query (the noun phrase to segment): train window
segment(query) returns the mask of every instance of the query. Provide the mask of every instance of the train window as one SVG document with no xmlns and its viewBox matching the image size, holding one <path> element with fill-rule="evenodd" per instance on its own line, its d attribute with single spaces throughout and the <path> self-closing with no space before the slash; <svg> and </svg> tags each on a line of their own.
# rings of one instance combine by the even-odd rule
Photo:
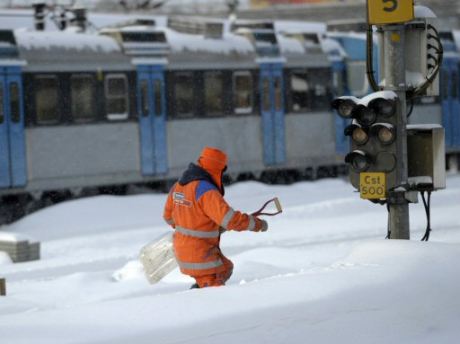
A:
<svg viewBox="0 0 460 344">
<path fill-rule="evenodd" d="M 309 90 L 309 99 L 311 99 L 311 106 L 313 110 L 322 110 L 330 108 L 330 104 L 332 95 L 331 89 L 332 77 L 329 69 L 315 69 L 308 72 Z"/>
<path fill-rule="evenodd" d="M 236 72 L 233 76 L 233 86 L 234 108 L 234 112 L 237 114 L 245 114 L 252 113 L 253 107 L 253 81 L 251 73 L 242 71 L 243 72 Z"/>
<path fill-rule="evenodd" d="M 262 83 L 262 100 L 263 98 L 262 110 L 266 112 L 271 110 L 270 95 L 270 82 L 269 78 L 265 77 L 264 76 Z"/>
<path fill-rule="evenodd" d="M 35 87 L 35 97 L 36 115 L 36 119 L 38 124 L 45 124 L 56 123 L 59 121 L 58 108 L 58 77 L 51 75 L 36 76 L 34 85 Z"/>
<path fill-rule="evenodd" d="M 94 78 L 90 75 L 72 75 L 70 80 L 71 90 L 71 113 L 74 120 L 79 122 L 95 120 L 96 119 L 95 102 L 95 85 Z"/>
<path fill-rule="evenodd" d="M 0 123 L 1 125 L 4 121 L 4 103 L 3 88 L 4 87 L 0 86 Z"/>
<path fill-rule="evenodd" d="M 128 118 L 128 83 L 126 75 L 122 74 L 108 74 L 105 79 L 105 85 L 106 107 L 107 116 L 109 120 L 122 120 Z"/>
<path fill-rule="evenodd" d="M 301 112 L 306 112 L 309 108 L 309 87 L 307 79 L 307 73 L 302 71 L 293 71 L 290 75 L 291 100 L 291 111 L 296 113 Z"/>
<path fill-rule="evenodd" d="M 20 113 L 19 92 L 19 87 L 17 82 L 14 82 L 10 84 L 10 101 L 11 115 L 11 119 L 13 123 L 19 123 L 21 118 L 20 117 Z"/>
<path fill-rule="evenodd" d="M 181 72 L 175 74 L 174 80 L 175 96 L 175 105 L 176 113 L 178 117 L 191 117 L 193 114 L 193 85 L 194 87 L 193 78 L 193 74 L 190 72 Z"/>
<path fill-rule="evenodd" d="M 275 111 L 281 111 L 283 107 L 282 88 L 282 82 L 281 77 L 276 77 L 274 80 L 275 103 Z"/>
<path fill-rule="evenodd" d="M 162 100 L 163 102 L 162 93 L 162 84 L 161 80 L 155 78 L 154 83 L 154 87 L 155 107 L 155 112 L 156 116 L 162 116 L 163 114 L 163 110 L 162 112 L 163 107 Z"/>
<path fill-rule="evenodd" d="M 143 117 L 147 117 L 149 114 L 149 108 L 148 89 L 148 81 L 144 79 L 144 80 L 141 81 L 140 89 L 141 103 L 141 107 L 142 115 Z"/>
<path fill-rule="evenodd" d="M 363 96 L 367 94 L 369 89 L 369 86 L 366 73 L 366 61 L 349 61 L 347 64 L 348 87 L 351 94 L 358 97 Z"/>
<path fill-rule="evenodd" d="M 204 83 L 205 111 L 208 116 L 218 115 L 223 113 L 223 74 L 220 72 L 204 72 Z"/>
</svg>

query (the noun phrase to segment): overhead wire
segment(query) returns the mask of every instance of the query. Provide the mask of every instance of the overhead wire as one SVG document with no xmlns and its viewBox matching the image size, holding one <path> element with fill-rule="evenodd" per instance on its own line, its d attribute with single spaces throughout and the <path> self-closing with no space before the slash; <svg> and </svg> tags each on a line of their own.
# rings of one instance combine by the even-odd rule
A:
<svg viewBox="0 0 460 344">
<path fill-rule="evenodd" d="M 366 52 L 367 56 L 366 63 L 366 72 L 370 86 L 374 92 L 380 90 L 375 78 L 373 67 L 373 29 L 372 25 L 368 25 L 367 27 L 366 44 Z"/>
</svg>

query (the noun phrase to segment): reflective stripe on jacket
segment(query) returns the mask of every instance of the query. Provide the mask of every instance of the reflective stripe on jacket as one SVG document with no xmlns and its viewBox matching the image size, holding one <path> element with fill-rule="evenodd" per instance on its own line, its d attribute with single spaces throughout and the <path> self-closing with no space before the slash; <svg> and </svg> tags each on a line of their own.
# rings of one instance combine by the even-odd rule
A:
<svg viewBox="0 0 460 344">
<path fill-rule="evenodd" d="M 250 215 L 233 210 L 226 202 L 215 185 L 206 180 L 194 180 L 184 185 L 177 183 L 172 187 L 167 199 L 164 212 L 164 220 L 175 228 L 174 239 L 174 251 L 180 268 L 183 273 L 194 276 L 205 275 L 222 272 L 224 268 L 221 251 L 219 245 L 221 229 L 238 231 L 249 230 L 255 231 L 261 229 L 261 221 Z"/>
</svg>

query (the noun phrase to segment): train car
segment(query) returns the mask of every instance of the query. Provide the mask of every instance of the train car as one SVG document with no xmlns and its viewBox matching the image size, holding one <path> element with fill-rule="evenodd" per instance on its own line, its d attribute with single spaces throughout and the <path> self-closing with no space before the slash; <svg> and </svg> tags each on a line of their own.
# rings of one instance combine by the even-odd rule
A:
<svg viewBox="0 0 460 344">
<path fill-rule="evenodd" d="M 90 193 L 99 193 L 103 187 L 123 194 L 132 185 L 160 182 L 165 185 L 178 178 L 187 165 L 196 158 L 203 146 L 210 145 L 225 149 L 229 154 L 231 178 L 237 179 L 252 176 L 268 182 L 286 182 L 306 176 L 311 177 L 337 163 L 334 144 L 334 118 L 329 108 L 332 97 L 332 78 L 330 64 L 318 44 L 276 33 L 272 23 L 188 20 L 176 18 L 166 26 L 156 26 L 154 22 L 146 20 L 103 29 L 96 33 L 83 32 L 82 25 L 62 31 L 1 30 L 0 35 L 0 62 L 1 72 L 0 94 L 1 168 L 0 172 L 1 222 L 11 221 L 26 213 L 55 202 Z"/>
<path fill-rule="evenodd" d="M 297 23 L 277 21 L 274 26 L 277 33 L 282 55 L 286 60 L 284 71 L 286 102 L 286 133 L 288 133 L 286 140 L 289 164 L 293 166 L 302 166 L 319 167 L 318 169 L 310 168 L 308 173 L 315 173 L 320 176 L 336 175 L 342 163 L 341 159 L 337 154 L 335 146 L 335 117 L 330 108 L 330 102 L 334 95 L 333 75 L 332 64 L 322 46 L 322 35 L 325 30 L 325 25 L 320 23 Z M 320 149 L 317 148 L 320 142 Z"/>
<path fill-rule="evenodd" d="M 444 49 L 444 56 L 443 63 L 440 74 L 440 98 L 438 101 L 442 109 L 442 123 L 445 129 L 446 141 L 446 150 L 448 157 L 447 161 L 452 168 L 458 168 L 460 161 L 460 32 L 447 31 L 440 33 L 442 42 Z"/>
</svg>

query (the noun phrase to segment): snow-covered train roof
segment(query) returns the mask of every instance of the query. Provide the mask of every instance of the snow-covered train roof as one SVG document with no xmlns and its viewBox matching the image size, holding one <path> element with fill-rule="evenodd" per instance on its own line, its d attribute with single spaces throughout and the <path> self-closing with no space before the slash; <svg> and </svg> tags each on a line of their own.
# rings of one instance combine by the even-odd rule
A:
<svg viewBox="0 0 460 344">
<path fill-rule="evenodd" d="M 347 57 L 347 53 L 346 52 L 340 44 L 336 40 L 331 38 L 326 37 L 321 40 L 322 47 L 328 56 L 328 58 L 332 61 L 340 61 Z"/>
<path fill-rule="evenodd" d="M 256 52 L 254 47 L 249 40 L 244 37 L 228 32 L 224 32 L 221 38 L 213 38 L 198 34 L 190 34 L 175 31 L 169 28 L 165 28 L 164 31 L 171 50 L 168 58 L 170 65 L 174 68 L 208 68 L 212 66 L 216 68 L 249 68 L 255 66 Z"/>
<path fill-rule="evenodd" d="M 325 23 L 317 22 L 292 21 L 283 20 L 279 20 L 274 23 L 276 31 L 280 33 L 300 33 L 298 32 L 307 33 L 317 33 L 321 34 L 326 32 L 327 26 Z"/>
<path fill-rule="evenodd" d="M 302 37 L 288 36 L 281 34 L 277 34 L 278 42 L 282 56 L 286 59 L 287 66 L 292 67 L 326 67 L 330 65 L 326 52 L 322 48 L 320 41 L 316 46 L 312 46 L 309 42 L 304 41 Z"/>
<path fill-rule="evenodd" d="M 295 21 L 247 20 L 231 20 L 223 18 L 173 18 L 177 27 L 169 26 L 171 18 L 151 16 L 115 15 L 93 15 L 89 14 L 90 21 L 100 27 L 106 25 L 97 33 L 76 33 L 69 29 L 65 31 L 40 31 L 16 30 L 20 58 L 28 62 L 25 70 L 39 71 L 113 69 L 128 70 L 133 68 L 134 58 L 161 57 L 174 69 L 189 69 L 254 68 L 265 58 L 274 58 L 284 62 L 289 67 L 329 67 L 332 54 L 341 58 L 347 55 L 344 48 L 325 37 L 327 27 L 325 23 Z M 145 39 L 122 38 L 118 33 L 131 33 L 139 36 L 161 34 L 164 38 L 162 42 Z M 146 23 L 149 19 L 153 25 L 144 25 L 126 24 L 140 18 Z M 24 16 L 29 22 L 28 27 L 33 26 L 33 16 L 30 12 L 30 17 Z M 363 35 L 347 34 L 347 36 L 363 38 Z M 187 32 L 187 29 L 195 29 L 195 32 Z M 55 25 L 48 23 L 46 29 Z"/>
<path fill-rule="evenodd" d="M 125 70 L 131 67 L 129 58 L 125 56 L 116 41 L 111 38 L 94 34 L 78 33 L 70 31 L 58 31 L 54 32 L 38 31 L 16 30 L 15 35 L 18 47 L 20 57 L 25 60 L 27 64 L 24 69 L 27 71 L 80 71 L 111 70 Z"/>
<path fill-rule="evenodd" d="M 350 32 L 328 32 L 326 37 L 330 39 L 325 45 L 326 49 L 329 49 L 329 53 L 330 52 L 340 53 L 341 57 L 345 57 L 351 60 L 361 61 L 366 59 L 366 34 L 362 33 Z M 340 49 L 338 46 L 333 47 L 333 41 L 335 41 L 340 45 Z M 374 45 L 375 49 L 377 46 L 375 43 Z M 375 52 L 375 56 L 377 56 L 377 52 Z"/>
</svg>

